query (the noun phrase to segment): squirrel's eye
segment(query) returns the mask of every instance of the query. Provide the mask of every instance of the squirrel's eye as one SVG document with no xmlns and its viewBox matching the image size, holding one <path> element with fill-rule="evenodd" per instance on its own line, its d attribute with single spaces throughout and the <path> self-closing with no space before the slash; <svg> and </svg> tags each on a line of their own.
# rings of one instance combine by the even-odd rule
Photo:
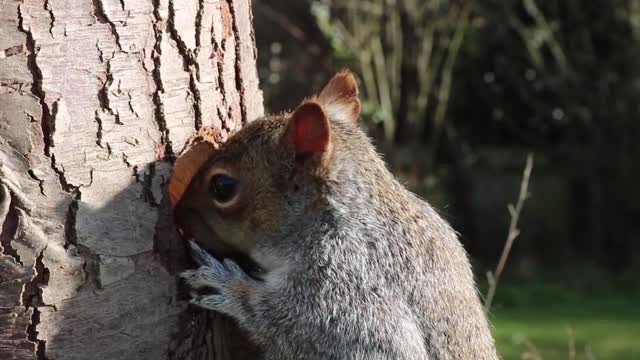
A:
<svg viewBox="0 0 640 360">
<path fill-rule="evenodd" d="M 238 180 L 224 174 L 217 174 L 211 178 L 209 189 L 211 195 L 215 201 L 222 205 L 234 199 L 237 193 L 238 189 Z"/>
</svg>

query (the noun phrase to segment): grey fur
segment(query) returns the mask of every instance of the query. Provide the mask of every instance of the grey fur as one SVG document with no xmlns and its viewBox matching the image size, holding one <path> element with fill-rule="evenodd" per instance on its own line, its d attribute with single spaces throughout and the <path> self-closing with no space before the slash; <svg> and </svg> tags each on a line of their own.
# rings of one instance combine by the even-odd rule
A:
<svg viewBox="0 0 640 360">
<path fill-rule="evenodd" d="M 287 121 L 285 117 L 257 120 L 238 133 L 241 138 L 243 131 L 259 134 L 259 127 L 278 134 L 268 134 L 244 144 L 246 156 L 274 156 L 265 162 L 278 166 L 283 178 L 267 184 L 282 193 L 284 219 L 277 232 L 257 235 L 249 256 L 267 270 L 259 282 L 246 275 L 230 261 L 222 264 L 198 248 L 193 248 L 202 267 L 185 273 L 185 279 L 195 288 L 208 286 L 220 289 L 219 294 L 197 297 L 192 301 L 199 306 L 224 313 L 236 319 L 263 348 L 267 359 L 404 359 L 452 360 L 457 359 L 498 359 L 490 329 L 476 290 L 469 260 L 455 233 L 431 206 L 408 191 L 392 176 L 364 133 L 354 124 L 343 121 L 331 121 L 332 157 L 327 175 L 320 183 L 305 173 L 295 172 L 291 179 L 286 175 L 293 167 L 272 139 L 285 131 Z M 261 155 L 251 151 L 251 147 L 261 140 L 263 144 L 275 144 L 273 149 L 260 149 Z"/>
</svg>

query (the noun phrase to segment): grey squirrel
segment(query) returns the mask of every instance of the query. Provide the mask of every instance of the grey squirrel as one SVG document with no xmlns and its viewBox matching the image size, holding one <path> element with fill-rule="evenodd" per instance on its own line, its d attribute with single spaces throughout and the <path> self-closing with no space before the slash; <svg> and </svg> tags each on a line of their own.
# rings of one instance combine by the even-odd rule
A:
<svg viewBox="0 0 640 360">
<path fill-rule="evenodd" d="M 260 267 L 261 273 L 251 275 L 230 258 L 219 261 L 195 243 L 191 243 L 194 258 L 200 267 L 180 274 L 194 290 L 214 288 L 216 293 L 193 294 L 191 302 L 200 307 L 223 313 L 235 319 L 262 349 L 266 359 L 498 359 L 493 338 L 476 289 L 468 257 L 452 228 L 425 202 L 407 190 L 393 177 L 358 124 L 360 104 L 356 82 L 352 74 L 346 71 L 336 74 L 318 96 L 303 101 L 292 113 L 265 117 L 252 121 L 228 140 L 205 164 L 193 180 L 179 206 L 192 226 L 199 229 L 196 238 L 202 246 L 218 255 L 242 254 Z"/>
</svg>

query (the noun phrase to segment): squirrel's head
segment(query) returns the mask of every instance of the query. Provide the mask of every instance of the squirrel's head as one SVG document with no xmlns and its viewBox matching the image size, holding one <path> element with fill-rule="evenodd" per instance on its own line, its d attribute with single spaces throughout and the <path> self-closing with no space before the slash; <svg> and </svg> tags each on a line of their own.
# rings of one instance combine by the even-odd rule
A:
<svg viewBox="0 0 640 360">
<path fill-rule="evenodd" d="M 352 128 L 356 132 L 360 109 L 356 82 L 351 72 L 341 72 L 334 76 L 318 96 L 305 100 L 291 113 L 261 118 L 251 122 L 230 138 L 205 164 L 194 178 L 177 209 L 179 221 L 187 226 L 197 240 L 212 251 L 222 255 L 235 253 L 248 254 L 262 239 L 282 236 L 305 216 L 311 216 L 322 200 L 319 194 L 323 185 L 332 180 L 332 164 L 335 158 L 335 141 L 341 136 L 336 133 L 337 128 Z"/>
</svg>

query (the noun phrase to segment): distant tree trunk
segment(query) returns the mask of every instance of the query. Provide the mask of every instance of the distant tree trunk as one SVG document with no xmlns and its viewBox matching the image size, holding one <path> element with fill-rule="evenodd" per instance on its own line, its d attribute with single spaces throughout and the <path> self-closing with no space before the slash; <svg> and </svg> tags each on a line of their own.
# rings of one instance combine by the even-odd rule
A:
<svg viewBox="0 0 640 360">
<path fill-rule="evenodd" d="M 164 193 L 172 161 L 194 129 L 207 125 L 220 129 L 225 136 L 262 113 L 262 96 L 258 88 L 255 45 L 249 0 L 9 0 L 0 3 L 0 359 L 236 359 L 249 357 L 244 341 L 231 322 L 215 315 L 188 311 L 185 302 L 177 297 L 175 273 L 184 266 L 183 244 L 177 237 Z"/>
</svg>

